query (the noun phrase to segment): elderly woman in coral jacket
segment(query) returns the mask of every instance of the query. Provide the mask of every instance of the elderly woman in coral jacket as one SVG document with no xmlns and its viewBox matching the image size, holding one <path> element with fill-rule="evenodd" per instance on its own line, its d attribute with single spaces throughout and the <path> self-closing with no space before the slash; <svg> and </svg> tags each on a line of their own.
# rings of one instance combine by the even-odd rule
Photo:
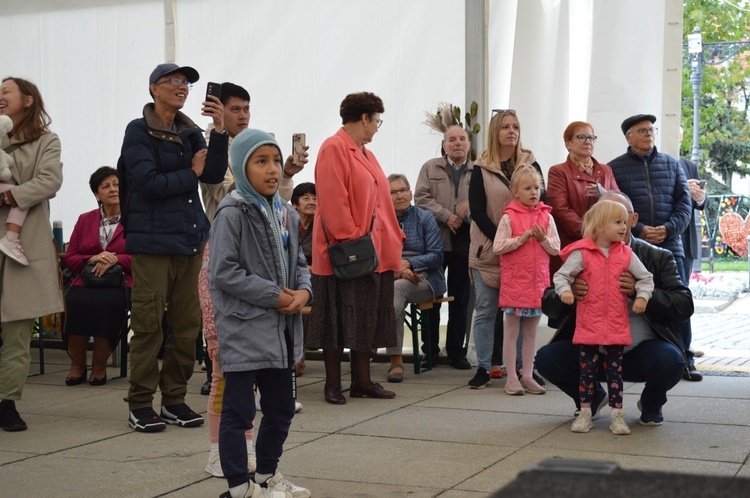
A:
<svg viewBox="0 0 750 498">
<path fill-rule="evenodd" d="M 341 384 L 341 360 L 344 348 L 350 348 L 352 363 L 350 398 L 393 398 L 396 394 L 371 381 L 370 356 L 372 349 L 396 345 L 394 298 L 394 272 L 401 271 L 401 246 L 404 238 L 392 206 L 389 183 L 373 153 L 365 147 L 373 138 L 382 123 L 383 101 L 370 92 L 349 94 L 339 105 L 343 126 L 336 134 L 324 141 L 319 151 L 315 171 L 315 180 L 318 204 L 313 227 L 312 285 L 315 296 L 305 341 L 308 347 L 323 349 L 326 372 L 324 395 L 326 402 L 340 405 L 346 403 Z M 356 239 L 370 232 L 379 264 L 373 273 L 351 280 L 339 280 L 333 275 L 326 242 L 333 244 Z"/>
<path fill-rule="evenodd" d="M 553 208 L 552 213 L 560 238 L 561 248 L 581 239 L 582 222 L 583 216 L 588 209 L 595 204 L 601 195 L 610 190 L 619 190 L 612 171 L 608 165 L 599 163 L 593 156 L 594 148 L 597 137 L 591 124 L 579 120 L 569 124 L 563 134 L 565 146 L 569 153 L 565 162 L 551 167 L 548 174 L 547 202 Z M 552 256 L 551 261 L 551 275 L 555 273 L 562 263 L 558 256 Z"/>
</svg>

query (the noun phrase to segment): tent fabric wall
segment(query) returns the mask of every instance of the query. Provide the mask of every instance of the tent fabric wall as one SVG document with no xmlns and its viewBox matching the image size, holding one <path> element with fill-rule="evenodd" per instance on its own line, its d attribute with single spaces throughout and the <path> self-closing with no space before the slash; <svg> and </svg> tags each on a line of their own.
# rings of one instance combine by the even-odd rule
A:
<svg viewBox="0 0 750 498">
<path fill-rule="evenodd" d="M 147 78 L 154 66 L 173 56 L 177 63 L 194 66 L 202 74 L 183 110 L 203 127 L 210 121 L 199 113 L 207 81 L 231 81 L 245 86 L 252 96 L 250 125 L 275 133 L 285 154 L 289 152 L 292 133 L 305 132 L 313 161 L 296 179 L 311 182 L 316 151 L 322 141 L 339 128 L 338 104 L 347 93 L 368 90 L 384 98 L 384 124 L 371 146 L 387 173 L 402 172 L 414 181 L 423 162 L 439 154 L 441 137 L 424 126 L 424 111 L 433 110 L 439 102 L 451 102 L 464 108 L 474 97 L 465 93 L 465 2 L 460 0 L 379 0 L 375 2 L 344 0 L 213 0 L 51 0 L 45 1 L 5 0 L 0 11 L 0 28 L 13 49 L 0 52 L 1 75 L 26 77 L 39 85 L 53 121 L 52 128 L 62 139 L 65 182 L 52 207 L 52 219 L 62 219 L 67 240 L 79 214 L 96 207 L 87 185 L 89 174 L 102 164 L 115 165 L 126 124 L 141 113 L 142 106 L 149 101 Z M 519 110 L 525 145 L 533 149 L 544 169 L 564 159 L 561 131 L 573 118 L 593 121 L 600 137 L 596 158 L 607 161 L 626 148 L 618 127 L 625 115 L 648 111 L 661 115 L 676 96 L 679 117 L 679 90 L 664 90 L 665 46 L 680 46 L 681 39 L 665 35 L 665 11 L 681 9 L 680 0 L 633 0 L 625 3 L 590 0 L 489 0 L 489 109 L 510 106 Z M 166 23 L 166 12 L 171 12 L 175 23 Z"/>
</svg>

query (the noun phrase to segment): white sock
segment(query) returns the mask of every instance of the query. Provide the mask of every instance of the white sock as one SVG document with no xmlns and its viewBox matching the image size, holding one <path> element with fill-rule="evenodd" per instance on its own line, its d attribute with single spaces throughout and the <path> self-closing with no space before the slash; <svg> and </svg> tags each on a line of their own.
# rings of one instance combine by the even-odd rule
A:
<svg viewBox="0 0 750 498">
<path fill-rule="evenodd" d="M 248 454 L 255 454 L 254 446 L 253 441 L 252 439 L 248 439 L 247 441 L 246 439 L 247 450 Z"/>
<path fill-rule="evenodd" d="M 15 232 L 9 231 L 7 231 L 6 234 L 6 239 L 11 242 L 13 242 L 19 239 L 19 234 Z"/>
<path fill-rule="evenodd" d="M 218 442 L 216 443 L 210 443 L 210 451 L 213 452 L 218 452 L 219 450 L 219 446 Z"/>
<path fill-rule="evenodd" d="M 591 407 L 586 407 L 588 408 L 581 408 L 581 413 L 589 413 L 587 414 L 591 415 Z"/>
<path fill-rule="evenodd" d="M 617 414 L 623 411 L 621 410 L 623 409 L 613 408 L 611 410 L 611 417 L 614 418 L 616 414 Z"/>
<path fill-rule="evenodd" d="M 246 483 L 230 488 L 229 489 L 230 496 L 233 498 L 244 498 L 248 491 L 250 483 Z"/>
</svg>

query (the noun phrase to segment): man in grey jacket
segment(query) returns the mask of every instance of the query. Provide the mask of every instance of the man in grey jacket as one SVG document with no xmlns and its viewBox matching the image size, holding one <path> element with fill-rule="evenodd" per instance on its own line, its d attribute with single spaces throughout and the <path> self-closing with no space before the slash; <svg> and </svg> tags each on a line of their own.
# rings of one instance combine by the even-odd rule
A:
<svg viewBox="0 0 750 498">
<path fill-rule="evenodd" d="M 443 267 L 448 269 L 447 288 L 449 294 L 455 298 L 449 305 L 449 319 L 447 327 L 446 348 L 450 366 L 459 369 L 472 369 L 466 358 L 465 341 L 469 298 L 471 290 L 468 269 L 469 231 L 470 223 L 468 219 L 468 190 L 473 164 L 468 156 L 471 143 L 465 130 L 459 124 L 446 129 L 442 145 L 445 155 L 431 160 L 424 164 L 419 174 L 415 189 L 415 205 L 430 211 L 434 214 L 442 235 L 444 247 Z M 437 359 L 439 331 L 440 305 L 430 310 L 430 344 L 423 344 L 423 352 L 432 349 L 432 357 Z M 429 368 L 435 365 L 423 365 Z"/>
</svg>

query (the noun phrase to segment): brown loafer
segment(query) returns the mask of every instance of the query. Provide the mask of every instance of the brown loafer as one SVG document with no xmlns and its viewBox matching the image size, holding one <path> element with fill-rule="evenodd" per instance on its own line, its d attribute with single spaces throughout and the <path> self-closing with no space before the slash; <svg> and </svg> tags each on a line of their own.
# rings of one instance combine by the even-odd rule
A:
<svg viewBox="0 0 750 498">
<path fill-rule="evenodd" d="M 360 386 L 352 383 L 350 389 L 350 397 L 355 398 L 364 398 L 387 399 L 395 398 L 396 393 L 391 391 L 385 390 L 380 384 L 376 383 L 371 384 L 371 386 L 367 387 Z"/>
<path fill-rule="evenodd" d="M 340 385 L 332 385 L 326 384 L 324 388 L 324 397 L 326 402 L 330 404 L 341 405 L 346 404 L 346 399 L 342 393 L 342 389 Z"/>
</svg>

